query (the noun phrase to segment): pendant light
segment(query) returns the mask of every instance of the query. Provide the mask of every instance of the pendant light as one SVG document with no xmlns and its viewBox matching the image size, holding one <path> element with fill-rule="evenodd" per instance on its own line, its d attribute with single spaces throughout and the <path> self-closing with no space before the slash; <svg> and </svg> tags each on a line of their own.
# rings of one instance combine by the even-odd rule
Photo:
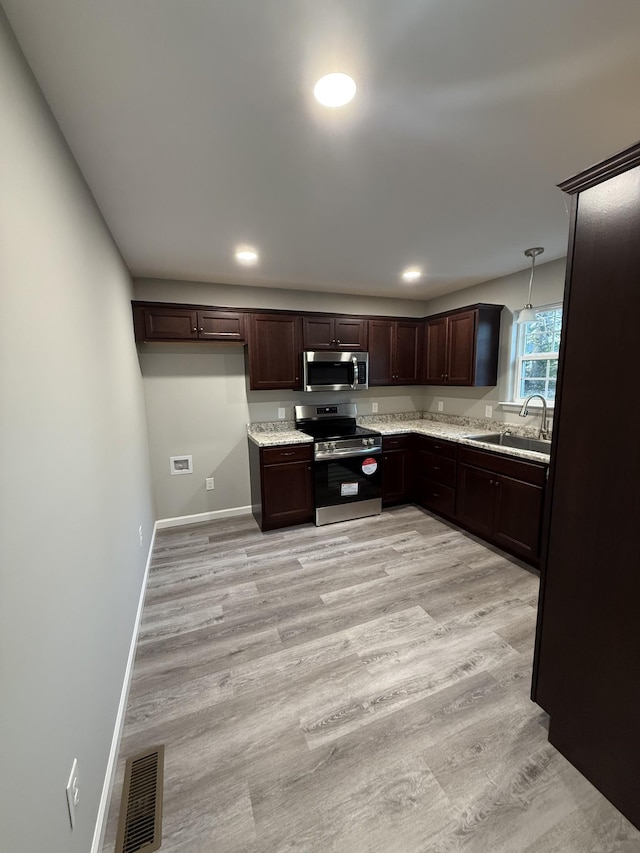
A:
<svg viewBox="0 0 640 853">
<path fill-rule="evenodd" d="M 544 247 L 533 247 L 524 251 L 525 256 L 531 258 L 531 272 L 527 303 L 519 312 L 515 321 L 517 323 L 526 323 L 535 322 L 537 310 L 533 308 L 531 301 L 532 287 L 534 276 L 535 263 L 536 257 L 544 252 Z"/>
</svg>

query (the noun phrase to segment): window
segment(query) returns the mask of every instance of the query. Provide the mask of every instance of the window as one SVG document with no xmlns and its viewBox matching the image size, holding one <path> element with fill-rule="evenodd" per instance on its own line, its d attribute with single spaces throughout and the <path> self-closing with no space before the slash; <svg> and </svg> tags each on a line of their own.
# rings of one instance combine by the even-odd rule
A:
<svg viewBox="0 0 640 853">
<path fill-rule="evenodd" d="M 552 305 L 536 310 L 536 321 L 517 325 L 516 344 L 516 369 L 514 399 L 521 402 L 531 394 L 541 393 L 549 402 L 555 401 L 558 363 L 558 355 L 562 324 L 562 305 Z"/>
</svg>

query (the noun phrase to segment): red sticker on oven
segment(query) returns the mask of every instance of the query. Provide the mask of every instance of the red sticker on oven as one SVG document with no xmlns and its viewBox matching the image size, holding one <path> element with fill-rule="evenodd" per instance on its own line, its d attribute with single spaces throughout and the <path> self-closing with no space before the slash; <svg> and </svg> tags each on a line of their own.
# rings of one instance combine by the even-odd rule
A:
<svg viewBox="0 0 640 853">
<path fill-rule="evenodd" d="M 375 458 L 371 457 L 366 457 L 362 463 L 362 469 L 363 473 L 367 475 L 371 475 L 375 473 L 378 467 L 378 463 Z"/>
</svg>

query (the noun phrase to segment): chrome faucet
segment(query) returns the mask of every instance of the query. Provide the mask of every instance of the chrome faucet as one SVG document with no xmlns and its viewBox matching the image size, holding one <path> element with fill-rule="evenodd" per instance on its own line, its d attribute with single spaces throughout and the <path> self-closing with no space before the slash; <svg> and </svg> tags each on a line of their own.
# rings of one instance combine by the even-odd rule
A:
<svg viewBox="0 0 640 853">
<path fill-rule="evenodd" d="M 525 417 L 529 414 L 528 405 L 531 400 L 537 397 L 541 399 L 542 403 L 542 418 L 538 437 L 541 439 L 548 440 L 550 439 L 550 431 L 548 427 L 548 419 L 547 402 L 544 396 L 540 394 L 531 394 L 524 402 L 518 416 Z"/>
</svg>

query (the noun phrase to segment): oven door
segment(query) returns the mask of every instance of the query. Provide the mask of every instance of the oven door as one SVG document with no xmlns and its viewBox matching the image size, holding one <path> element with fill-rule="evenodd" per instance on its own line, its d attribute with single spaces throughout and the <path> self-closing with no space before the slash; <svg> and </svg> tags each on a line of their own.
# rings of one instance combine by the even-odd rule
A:
<svg viewBox="0 0 640 853">
<path fill-rule="evenodd" d="M 376 448 L 365 454 L 315 461 L 314 466 L 316 508 L 343 505 L 372 500 L 381 500 L 382 488 L 382 455 L 380 449 Z"/>
</svg>

